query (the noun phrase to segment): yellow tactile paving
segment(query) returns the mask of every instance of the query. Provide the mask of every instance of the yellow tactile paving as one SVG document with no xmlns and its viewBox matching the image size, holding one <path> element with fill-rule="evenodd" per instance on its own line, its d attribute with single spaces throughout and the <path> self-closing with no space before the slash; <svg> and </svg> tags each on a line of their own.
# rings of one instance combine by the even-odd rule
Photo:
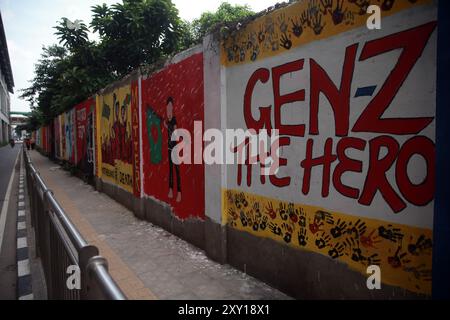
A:
<svg viewBox="0 0 450 320">
<path fill-rule="evenodd" d="M 56 198 L 74 224 L 85 238 L 88 243 L 97 246 L 101 255 L 108 260 L 109 270 L 112 276 L 128 298 L 132 300 L 155 300 L 157 298 L 143 283 L 128 266 L 115 252 L 107 243 L 99 238 L 98 234 L 91 224 L 82 216 L 76 205 L 72 202 L 63 189 L 58 186 L 50 176 L 46 168 L 39 168 L 40 173 L 48 187 L 53 191 Z"/>
</svg>

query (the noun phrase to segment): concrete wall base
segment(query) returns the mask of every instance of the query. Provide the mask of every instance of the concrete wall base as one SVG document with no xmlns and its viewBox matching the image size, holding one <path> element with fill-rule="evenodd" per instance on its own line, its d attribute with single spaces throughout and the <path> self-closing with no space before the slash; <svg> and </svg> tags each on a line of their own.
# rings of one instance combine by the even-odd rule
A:
<svg viewBox="0 0 450 320">
<path fill-rule="evenodd" d="M 382 284 L 380 290 L 369 290 L 366 285 L 367 277 L 353 270 L 349 269 L 346 265 L 316 253 L 296 249 L 269 239 L 262 238 L 227 227 L 227 260 L 229 264 L 246 273 L 265 282 L 297 299 L 368 299 L 372 300 L 385 299 L 426 299 L 430 297 L 413 293 L 407 290 Z"/>
<path fill-rule="evenodd" d="M 205 224 L 205 251 L 208 257 L 217 262 L 221 264 L 227 263 L 227 236 L 226 227 L 213 221 L 208 217 L 206 217 Z"/>
<path fill-rule="evenodd" d="M 199 219 L 192 219 L 180 220 L 174 215 L 170 207 L 155 200 L 147 198 L 148 199 L 143 199 L 145 210 L 145 220 L 153 223 L 163 228 L 171 233 L 203 250 L 205 249 L 205 234 L 204 221 Z"/>
</svg>

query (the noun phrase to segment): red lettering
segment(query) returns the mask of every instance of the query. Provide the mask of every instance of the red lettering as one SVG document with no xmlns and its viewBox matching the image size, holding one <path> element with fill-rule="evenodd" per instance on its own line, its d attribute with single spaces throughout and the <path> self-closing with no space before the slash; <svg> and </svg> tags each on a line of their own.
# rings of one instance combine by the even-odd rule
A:
<svg viewBox="0 0 450 320">
<path fill-rule="evenodd" d="M 283 135 L 298 136 L 303 137 L 305 133 L 305 125 L 283 125 L 281 122 L 281 110 L 282 106 L 286 104 L 305 100 L 305 90 L 300 90 L 284 95 L 280 95 L 280 83 L 281 77 L 285 74 L 295 72 L 303 69 L 304 62 L 303 58 L 274 68 L 272 70 L 273 91 L 274 97 L 274 108 L 275 128 L 279 130 L 279 135 Z"/>
<path fill-rule="evenodd" d="M 369 143 L 370 149 L 370 156 L 368 172 L 363 191 L 358 202 L 363 205 L 370 206 L 377 191 L 380 191 L 382 196 L 394 212 L 398 213 L 407 207 L 403 200 L 399 197 L 386 178 L 386 173 L 392 166 L 396 159 L 399 149 L 399 144 L 394 138 L 387 136 L 381 136 L 371 140 Z M 383 147 L 387 149 L 387 154 L 383 159 L 379 159 L 380 154 Z"/>
<path fill-rule="evenodd" d="M 334 171 L 333 176 L 333 184 L 336 190 L 343 195 L 350 198 L 358 199 L 359 195 L 359 190 L 355 188 L 350 187 L 343 184 L 341 180 L 342 175 L 346 172 L 362 172 L 362 162 L 360 161 L 348 158 L 345 152 L 350 148 L 359 150 L 364 151 L 366 145 L 366 141 L 358 138 L 344 138 L 339 141 L 337 148 L 337 153 L 338 163 Z"/>
<path fill-rule="evenodd" d="M 326 198 L 329 194 L 331 164 L 337 159 L 336 155 L 332 155 L 333 140 L 332 138 L 328 138 L 325 143 L 324 152 L 323 157 L 313 158 L 313 146 L 314 142 L 312 138 L 307 141 L 306 159 L 301 162 L 301 166 L 304 170 L 303 182 L 302 191 L 304 195 L 308 194 L 310 189 L 311 171 L 314 166 L 323 166 L 322 183 L 322 197 Z"/>
<path fill-rule="evenodd" d="M 396 181 L 402 195 L 411 203 L 417 206 L 424 206 L 433 200 L 435 189 L 435 145 L 430 139 L 421 136 L 412 138 L 404 144 L 398 156 L 396 168 Z M 427 166 L 426 176 L 423 182 L 415 186 L 410 180 L 407 172 L 408 164 L 413 155 L 416 154 L 420 155 L 425 159 Z"/>
<path fill-rule="evenodd" d="M 279 178 L 275 175 L 270 175 L 269 177 L 271 182 L 274 186 L 281 187 L 279 188 L 289 186 L 291 181 L 291 177 L 285 176 L 287 177 Z M 280 137 L 279 140 L 279 147 L 286 146 L 290 145 L 290 138 L 288 137 Z M 287 159 L 285 158 L 279 157 L 279 167 L 286 166 L 287 164 Z"/>
<path fill-rule="evenodd" d="M 402 135 L 417 134 L 425 128 L 435 119 L 431 117 L 417 118 L 398 118 L 380 119 L 390 105 L 412 69 L 421 55 L 430 37 L 436 26 L 436 22 L 431 22 L 421 26 L 366 43 L 362 51 L 359 61 L 363 61 L 378 55 L 397 49 L 403 49 L 396 65 L 386 80 L 379 92 L 368 105 L 355 124 L 353 128 L 353 132 L 365 132 L 382 133 Z"/>
<path fill-rule="evenodd" d="M 340 89 L 338 89 L 323 69 L 314 59 L 310 59 L 311 76 L 310 103 L 311 107 L 310 122 L 310 135 L 319 135 L 318 123 L 319 101 L 320 93 L 323 93 L 327 98 L 330 103 L 333 110 L 335 122 L 335 131 L 337 136 L 347 136 L 349 129 L 349 112 L 351 83 L 353 78 L 353 74 L 355 65 L 355 61 L 358 44 L 355 44 L 346 48 L 344 64 L 342 73 Z"/>
<path fill-rule="evenodd" d="M 245 91 L 244 100 L 244 117 L 247 127 L 247 128 L 256 130 L 258 132 L 265 127 L 267 128 L 269 135 L 271 132 L 271 106 L 263 107 L 259 107 L 260 115 L 260 120 L 255 120 L 252 115 L 252 98 L 254 89 L 259 80 L 264 84 L 269 80 L 270 76 L 270 70 L 262 68 L 255 71 L 249 80 Z"/>
</svg>

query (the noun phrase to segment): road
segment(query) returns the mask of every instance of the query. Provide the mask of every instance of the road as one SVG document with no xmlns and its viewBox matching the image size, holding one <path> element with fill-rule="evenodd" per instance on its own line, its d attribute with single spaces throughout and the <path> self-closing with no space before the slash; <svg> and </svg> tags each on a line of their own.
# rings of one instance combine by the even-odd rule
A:
<svg viewBox="0 0 450 320">
<path fill-rule="evenodd" d="M 18 153 L 22 145 L 18 144 L 13 148 L 8 145 L 4 147 L 0 148 L 0 209 L 3 203 L 12 171 Z"/>
<path fill-rule="evenodd" d="M 16 255 L 16 226 L 17 204 L 17 186 L 19 165 L 15 166 L 16 161 L 18 154 L 21 149 L 22 145 L 18 144 L 13 148 L 8 145 L 4 147 L 0 148 L 0 245 L 0 300 L 8 299 L 11 300 L 16 299 L 16 286 L 17 278 Z M 15 171 L 14 179 L 10 188 L 10 192 L 8 195 L 8 189 L 13 171 Z"/>
</svg>

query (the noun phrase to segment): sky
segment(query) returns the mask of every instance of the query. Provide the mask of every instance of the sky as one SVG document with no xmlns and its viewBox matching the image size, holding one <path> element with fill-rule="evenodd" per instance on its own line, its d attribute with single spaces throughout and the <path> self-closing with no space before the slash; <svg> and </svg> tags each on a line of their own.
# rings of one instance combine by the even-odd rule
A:
<svg viewBox="0 0 450 320">
<path fill-rule="evenodd" d="M 0 7 L 7 40 L 15 85 L 15 94 L 11 94 L 11 111 L 29 111 L 29 106 L 27 102 L 18 98 L 20 90 L 29 86 L 29 82 L 33 77 L 34 65 L 38 60 L 41 54 L 43 46 L 47 46 L 58 42 L 53 28 L 63 16 L 73 21 L 79 19 L 89 24 L 91 17 L 90 6 L 105 3 L 109 5 L 119 2 L 119 0 L 6 0 L 0 0 Z M 223 0 L 172 0 L 178 9 L 181 18 L 190 21 L 199 17 L 204 11 L 215 11 Z M 259 12 L 275 4 L 281 0 L 228 0 L 227 2 L 234 4 L 248 4 L 254 11 Z"/>
</svg>

